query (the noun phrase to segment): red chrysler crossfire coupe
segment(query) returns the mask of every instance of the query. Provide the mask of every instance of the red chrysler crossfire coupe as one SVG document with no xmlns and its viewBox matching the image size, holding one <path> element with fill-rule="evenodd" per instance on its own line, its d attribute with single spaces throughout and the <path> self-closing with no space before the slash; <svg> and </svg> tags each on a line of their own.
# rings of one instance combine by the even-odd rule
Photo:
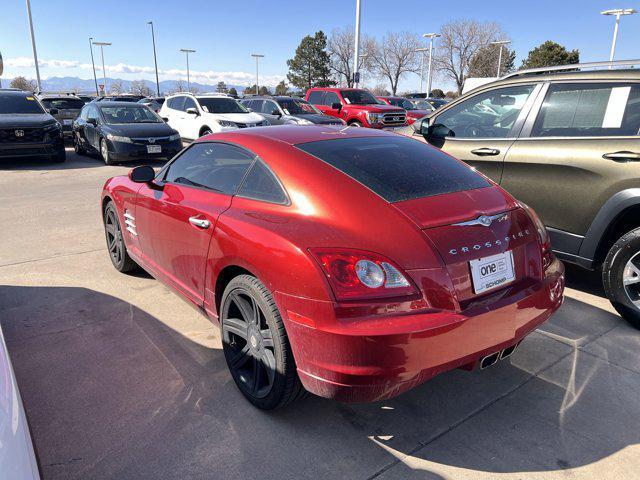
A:
<svg viewBox="0 0 640 480">
<path fill-rule="evenodd" d="M 225 358 L 234 381 L 247 399 L 259 408 L 272 409 L 286 405 L 306 391 L 342 401 L 362 402 L 391 398 L 449 369 L 487 367 L 510 355 L 522 339 L 558 309 L 563 300 L 564 268 L 552 253 L 546 229 L 534 212 L 491 181 L 460 161 L 420 141 L 379 130 L 317 126 L 275 126 L 208 135 L 190 145 L 157 172 L 145 165 L 106 181 L 102 195 L 102 210 L 108 249 L 114 266 L 123 273 L 140 266 L 179 292 L 220 325 Z"/>
</svg>

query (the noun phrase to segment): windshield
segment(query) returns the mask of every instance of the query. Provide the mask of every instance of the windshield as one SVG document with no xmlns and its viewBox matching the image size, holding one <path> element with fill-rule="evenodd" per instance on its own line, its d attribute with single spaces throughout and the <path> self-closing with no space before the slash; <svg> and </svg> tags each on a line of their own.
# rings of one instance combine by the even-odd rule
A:
<svg viewBox="0 0 640 480">
<path fill-rule="evenodd" d="M 285 114 L 292 115 L 315 114 L 322 113 L 312 105 L 307 102 L 302 100 L 288 99 L 284 99 L 282 100 L 278 100 L 278 103 L 283 110 L 284 110 Z"/>
<path fill-rule="evenodd" d="M 439 108 L 447 103 L 445 100 L 433 99 L 428 100 L 428 101 L 435 109 Z"/>
<path fill-rule="evenodd" d="M 250 113 L 247 109 L 233 98 L 221 97 L 218 98 L 214 97 L 198 97 L 197 99 L 203 109 L 204 110 L 210 113 L 220 114 L 231 113 Z"/>
<path fill-rule="evenodd" d="M 371 104 L 382 104 L 372 94 L 367 91 L 363 90 L 344 90 L 340 92 L 342 96 L 348 104 L 366 105 Z"/>
<path fill-rule="evenodd" d="M 389 101 L 391 105 L 402 108 L 406 110 L 415 110 L 417 109 L 412 102 L 407 99 L 403 98 L 389 98 Z"/>
<path fill-rule="evenodd" d="M 83 101 L 79 99 L 69 98 L 62 98 L 58 99 L 52 98 L 48 98 L 46 99 L 42 99 L 41 101 L 45 107 L 45 108 L 49 109 L 53 108 L 61 110 L 66 109 L 73 109 L 78 110 L 82 109 L 84 105 Z"/>
<path fill-rule="evenodd" d="M 310 142 L 296 145 L 300 149 L 331 165 L 376 193 L 389 202 L 395 202 L 491 186 L 487 180 L 463 163 L 452 158 L 441 151 L 409 138 L 396 136 L 350 138 Z"/>
<path fill-rule="evenodd" d="M 121 124 L 144 123 L 161 123 L 162 119 L 153 112 L 147 108 L 142 106 L 130 106 L 107 106 L 99 107 L 107 124 Z"/>
<path fill-rule="evenodd" d="M 40 114 L 44 113 L 43 109 L 35 98 L 35 97 L 27 95 L 15 95 L 17 94 L 4 95 L 0 93 L 0 114 Z"/>
</svg>

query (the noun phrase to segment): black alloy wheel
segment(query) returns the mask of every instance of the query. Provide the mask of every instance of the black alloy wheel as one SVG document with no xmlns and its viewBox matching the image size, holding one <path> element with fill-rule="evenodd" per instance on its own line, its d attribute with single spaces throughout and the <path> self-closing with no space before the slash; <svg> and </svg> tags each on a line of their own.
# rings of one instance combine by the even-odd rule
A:
<svg viewBox="0 0 640 480">
<path fill-rule="evenodd" d="M 304 391 L 298 378 L 289 342 L 279 313 L 271 294 L 259 280 L 249 275 L 240 275 L 232 280 L 225 290 L 221 304 L 221 324 L 224 355 L 229 369 L 236 384 L 246 398 L 253 404 L 259 408 L 268 410 L 284 406 L 302 395 Z"/>
<path fill-rule="evenodd" d="M 129 257 L 124 241 L 122 231 L 115 207 L 110 201 L 104 211 L 104 224 L 107 247 L 112 263 L 117 270 L 124 273 L 134 270 L 137 264 Z"/>
</svg>

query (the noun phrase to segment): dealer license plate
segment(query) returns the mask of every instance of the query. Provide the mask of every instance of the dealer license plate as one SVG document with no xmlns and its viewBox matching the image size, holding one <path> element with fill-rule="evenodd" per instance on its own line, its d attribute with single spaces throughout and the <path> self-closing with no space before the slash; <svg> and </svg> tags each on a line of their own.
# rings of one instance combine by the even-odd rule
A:
<svg viewBox="0 0 640 480">
<path fill-rule="evenodd" d="M 515 279 L 515 275 L 512 251 L 507 251 L 503 253 L 469 261 L 471 272 L 474 292 L 478 294 L 505 285 L 511 282 Z"/>
<path fill-rule="evenodd" d="M 63 119 L 63 125 L 72 125 L 73 121 L 73 119 Z"/>
<path fill-rule="evenodd" d="M 151 154 L 152 153 L 161 153 L 162 149 L 161 150 L 161 145 L 147 145 L 147 152 Z"/>
</svg>

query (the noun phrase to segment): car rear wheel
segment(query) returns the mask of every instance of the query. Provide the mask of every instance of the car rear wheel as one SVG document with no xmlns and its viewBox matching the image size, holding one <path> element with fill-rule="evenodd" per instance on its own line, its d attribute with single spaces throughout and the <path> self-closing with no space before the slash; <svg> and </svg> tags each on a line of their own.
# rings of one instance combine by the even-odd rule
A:
<svg viewBox="0 0 640 480">
<path fill-rule="evenodd" d="M 109 254 L 114 267 L 120 272 L 125 273 L 135 270 L 138 266 L 129 255 L 127 251 L 116 209 L 114 204 L 110 200 L 105 209 L 103 218 L 105 231 L 106 241 Z"/>
<path fill-rule="evenodd" d="M 244 396 L 256 407 L 267 410 L 283 407 L 303 395 L 305 391 L 299 380 L 291 349 L 280 314 L 269 290 L 255 277 L 248 275 L 240 275 L 231 280 L 224 291 L 221 303 L 221 324 L 224 355 L 229 369 L 236 384 Z"/>
<path fill-rule="evenodd" d="M 354 121 L 349 123 L 349 126 L 354 127 L 362 127 L 362 125 L 361 123 L 357 121 Z"/>
<path fill-rule="evenodd" d="M 66 161 L 66 152 L 63 146 L 62 148 L 58 149 L 57 153 L 53 156 L 52 157 L 52 161 L 56 163 L 62 163 Z"/>
<path fill-rule="evenodd" d="M 110 166 L 115 164 L 115 162 L 111 159 L 107 143 L 105 139 L 101 139 L 100 142 L 100 153 L 102 158 L 105 163 L 105 164 Z"/>
<path fill-rule="evenodd" d="M 606 295 L 620 315 L 637 328 L 640 328 L 640 228 L 636 228 L 622 236 L 611 248 L 604 262 L 602 276 Z"/>
<path fill-rule="evenodd" d="M 73 135 L 73 142 L 74 150 L 77 155 L 85 155 L 87 151 L 83 148 L 77 135 Z"/>
<path fill-rule="evenodd" d="M 204 128 L 206 129 L 202 130 L 200 137 L 201 137 L 212 134 L 212 131 L 208 128 Z"/>
</svg>

